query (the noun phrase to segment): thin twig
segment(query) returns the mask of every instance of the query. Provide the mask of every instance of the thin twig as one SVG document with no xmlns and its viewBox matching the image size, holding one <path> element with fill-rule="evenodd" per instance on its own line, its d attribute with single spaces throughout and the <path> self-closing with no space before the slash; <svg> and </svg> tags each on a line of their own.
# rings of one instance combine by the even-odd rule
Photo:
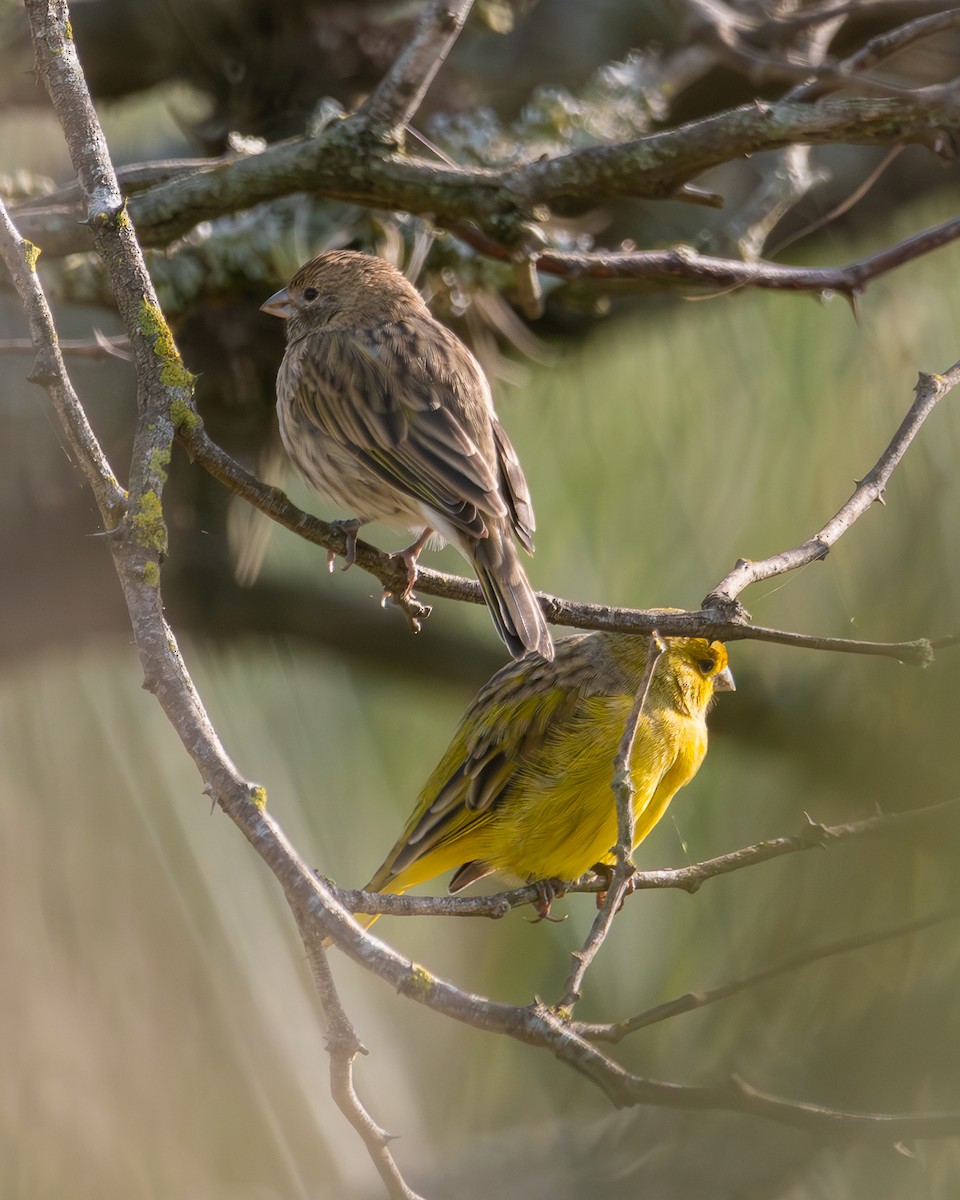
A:
<svg viewBox="0 0 960 1200">
<path fill-rule="evenodd" d="M 755 288 L 761 290 L 809 292 L 858 296 L 877 278 L 960 238 L 960 218 L 952 218 L 866 257 L 840 266 L 806 267 L 760 260 L 750 261 L 701 254 L 689 246 L 647 251 L 570 251 L 546 250 L 535 256 L 537 270 L 568 282 L 603 281 L 616 285 L 619 292 L 660 283 L 699 285 L 713 289 Z M 473 230 L 460 228 L 457 235 L 492 257 L 509 258 L 509 252 L 499 244 L 479 237 Z"/>
<path fill-rule="evenodd" d="M 625 1020 L 609 1023 L 574 1022 L 572 1026 L 576 1032 L 592 1041 L 616 1044 L 631 1033 L 667 1019 L 708 1006 L 764 982 L 812 963 L 922 931 L 960 916 L 960 906 L 951 908 L 886 929 L 844 938 L 793 956 L 774 966 L 749 976 L 698 992 L 691 992 L 660 1004 Z"/>
<path fill-rule="evenodd" d="M 767 255 L 772 258 L 782 254 L 785 249 L 822 228 L 832 223 L 851 210 L 867 196 L 881 177 L 902 152 L 905 147 L 895 146 L 886 153 L 880 162 L 856 188 L 830 209 L 817 218 L 806 223 L 802 227 L 766 249 Z"/>
<path fill-rule="evenodd" d="M 913 1137 L 942 1137 L 960 1134 L 960 1111 L 906 1114 L 853 1112 L 783 1098 L 757 1090 L 741 1079 L 714 1086 L 689 1085 L 655 1080 L 630 1073 L 574 1031 L 556 1011 L 539 1002 L 520 1008 L 468 994 L 406 959 L 352 923 L 334 922 L 335 898 L 323 881 L 315 878 L 310 882 L 318 894 L 313 902 L 315 916 L 351 958 L 379 974 L 392 988 L 418 1003 L 472 1027 L 507 1036 L 549 1052 L 596 1085 L 616 1107 L 649 1105 L 694 1111 L 708 1109 L 746 1113 L 823 1135 L 830 1133 L 858 1141 L 888 1142 Z M 294 907 L 303 901 L 302 889 L 307 881 L 300 880 L 291 902 Z M 266 846 L 268 862 L 273 856 Z"/>
<path fill-rule="evenodd" d="M 353 1078 L 353 1065 L 358 1055 L 368 1053 L 343 1006 L 335 984 L 322 938 L 318 936 L 316 922 L 298 923 L 317 992 L 328 1023 L 326 1044 L 330 1060 L 330 1081 L 331 1093 L 337 1106 L 361 1138 L 392 1200 L 424 1200 L 406 1184 L 389 1149 L 391 1136 L 375 1122 L 357 1094 Z"/>
<path fill-rule="evenodd" d="M 47 390 L 75 456 L 96 499 L 107 528 L 115 529 L 127 511 L 127 494 L 119 483 L 90 425 L 67 373 L 51 312 L 36 272 L 38 249 L 20 236 L 0 199 L 0 253 L 13 281 L 30 325 L 31 336 L 28 346 L 37 355 L 29 379 Z"/>
<path fill-rule="evenodd" d="M 728 616 L 714 609 L 691 612 L 646 611 L 571 601 L 542 592 L 537 595 L 547 619 L 554 625 L 648 635 L 657 628 L 666 636 L 699 636 L 730 641 L 751 639 L 813 650 L 887 657 L 909 665 L 927 666 L 932 659 L 931 642 L 925 638 L 893 643 L 824 637 L 752 625 L 738 614 Z M 191 457 L 220 482 L 288 530 L 315 545 L 342 555 L 346 552 L 346 537 L 341 527 L 323 521 L 292 504 L 281 490 L 263 484 L 207 436 L 200 418 L 192 409 L 177 429 L 177 438 Z M 485 603 L 477 581 L 430 569 L 418 564 L 416 588 L 425 595 L 476 604 Z M 403 590 L 408 577 L 398 558 L 357 539 L 355 564 L 378 579 L 384 590 L 396 594 Z"/>
<path fill-rule="evenodd" d="M 373 131 L 398 138 L 415 115 L 431 83 L 458 37 L 474 0 L 432 0 L 425 8 L 412 38 L 385 76 L 357 112 L 358 121 Z"/>
<path fill-rule="evenodd" d="M 801 29 L 813 24 L 851 15 L 863 17 L 868 15 L 872 19 L 882 14 L 888 8 L 898 14 L 909 8 L 937 9 L 937 0 L 870 0 L 867 6 L 863 0 L 854 0 L 837 3 L 831 1 L 826 3 L 811 5 L 798 12 L 784 5 L 782 11 L 771 8 L 765 10 L 765 16 L 770 25 L 782 30 Z"/>
<path fill-rule="evenodd" d="M 924 422 L 938 402 L 960 383 L 960 360 L 942 375 L 920 374 L 913 403 L 893 438 L 874 466 L 858 483 L 851 497 L 819 532 L 799 546 L 758 561 L 741 559 L 704 600 L 702 607 L 708 609 L 715 607 L 728 612 L 737 606 L 737 598 L 747 586 L 779 575 L 825 558 L 833 544 L 875 503 L 884 503 L 884 490 L 891 475 Z"/>
<path fill-rule="evenodd" d="M 919 40 L 948 32 L 960 25 L 960 9 L 956 8 L 920 17 L 877 35 L 840 63 L 833 74 L 826 73 L 790 91 L 790 99 L 815 99 L 831 87 L 846 87 L 852 84 L 863 91 L 872 88 L 889 95 L 922 95 L 932 100 L 949 95 L 956 90 L 957 81 L 953 80 L 946 84 L 912 90 L 869 79 L 863 74 Z"/>
<path fill-rule="evenodd" d="M 698 863 L 676 868 L 664 868 L 635 872 L 630 879 L 630 891 L 674 889 L 695 893 L 706 881 L 790 854 L 828 847 L 836 843 L 860 837 L 900 832 L 907 828 L 960 815 L 960 796 L 936 804 L 829 826 L 809 819 L 800 834 L 763 841 Z M 357 913 L 399 916 L 446 916 L 500 919 L 514 908 L 535 903 L 538 899 L 537 889 L 531 885 L 489 895 L 472 897 L 452 896 L 435 897 L 399 896 L 338 888 L 327 880 L 328 885 L 346 910 Z M 591 873 L 567 885 L 566 894 L 598 893 L 607 889 L 607 881 Z"/>
<path fill-rule="evenodd" d="M 951 30 L 960 25 L 960 9 L 935 13 L 914 19 L 894 29 L 875 36 L 853 54 L 839 62 L 793 61 L 784 56 L 760 50 L 746 41 L 732 23 L 712 18 L 713 5 L 687 0 L 696 9 L 713 36 L 712 42 L 722 55 L 747 69 L 753 77 L 794 80 L 797 84 L 784 99 L 812 99 L 830 91 L 851 88 L 862 94 L 906 98 L 922 95 L 930 99 L 939 99 L 955 92 L 958 81 L 917 89 L 874 78 L 865 73 L 916 42 Z M 837 20 L 836 14 L 820 20 Z"/>
<path fill-rule="evenodd" d="M 634 845 L 636 817 L 634 806 L 636 792 L 632 772 L 632 757 L 638 727 L 641 720 L 656 666 L 667 646 L 655 629 L 651 634 L 644 668 L 615 759 L 612 782 L 617 818 L 617 838 L 613 871 L 602 903 L 583 946 L 571 956 L 571 965 L 558 1007 L 568 1014 L 580 998 L 583 980 L 588 969 L 606 938 L 614 919 L 630 889 L 630 882 L 636 871 L 632 858 Z"/>
<path fill-rule="evenodd" d="M 128 362 L 131 356 L 128 352 L 130 345 L 129 338 L 125 335 L 106 336 L 96 331 L 95 339 L 63 339 L 58 342 L 60 352 L 66 357 L 94 359 L 115 358 Z M 38 350 L 32 339 L 0 339 L 0 355 L 29 353 Z"/>
</svg>

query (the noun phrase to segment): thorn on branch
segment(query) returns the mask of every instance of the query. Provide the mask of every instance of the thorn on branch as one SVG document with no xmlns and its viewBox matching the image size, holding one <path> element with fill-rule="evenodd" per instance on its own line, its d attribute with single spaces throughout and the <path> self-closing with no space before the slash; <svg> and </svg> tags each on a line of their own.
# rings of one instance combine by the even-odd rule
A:
<svg viewBox="0 0 960 1200">
<path fill-rule="evenodd" d="M 806 824 L 800 836 L 800 840 L 805 847 L 818 847 L 823 848 L 831 840 L 832 834 L 828 827 L 812 818 L 806 810 L 803 814 Z"/>
</svg>

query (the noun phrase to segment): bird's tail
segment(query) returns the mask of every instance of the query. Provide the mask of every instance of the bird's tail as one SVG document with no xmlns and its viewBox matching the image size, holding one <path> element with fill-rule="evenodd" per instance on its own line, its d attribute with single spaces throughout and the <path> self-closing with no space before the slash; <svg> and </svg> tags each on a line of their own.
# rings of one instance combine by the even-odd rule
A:
<svg viewBox="0 0 960 1200">
<path fill-rule="evenodd" d="M 513 657 L 519 659 L 529 651 L 535 651 L 548 661 L 554 659 L 554 647 L 545 618 L 525 573 L 512 538 L 492 528 L 488 536 L 470 544 L 470 552 L 483 593 L 498 632 Z"/>
</svg>

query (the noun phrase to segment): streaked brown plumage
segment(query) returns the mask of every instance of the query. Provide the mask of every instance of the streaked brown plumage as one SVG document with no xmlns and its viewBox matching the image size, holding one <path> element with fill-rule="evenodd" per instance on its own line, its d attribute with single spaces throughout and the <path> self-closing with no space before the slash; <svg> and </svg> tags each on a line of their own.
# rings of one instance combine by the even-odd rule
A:
<svg viewBox="0 0 960 1200">
<path fill-rule="evenodd" d="M 352 251 L 332 251 L 311 260 L 261 308 L 287 320 L 287 349 L 276 380 L 281 434 L 288 453 L 314 491 L 351 515 L 345 526 L 353 536 L 360 525 L 376 520 L 413 532 L 416 540 L 403 553 L 412 587 L 416 557 L 433 534 L 452 543 L 473 564 L 498 631 L 515 658 L 532 649 L 552 660 L 553 646 L 542 612 L 524 573 L 512 536 L 532 553 L 533 513 L 526 482 L 516 455 L 494 412 L 489 386 L 475 357 L 452 332 L 433 318 L 418 291 L 385 260 Z"/>
</svg>

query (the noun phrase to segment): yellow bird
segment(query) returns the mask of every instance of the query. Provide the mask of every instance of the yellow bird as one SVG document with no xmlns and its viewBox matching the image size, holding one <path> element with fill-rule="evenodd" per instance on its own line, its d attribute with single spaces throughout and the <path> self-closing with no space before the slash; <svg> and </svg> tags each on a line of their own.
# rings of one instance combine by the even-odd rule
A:
<svg viewBox="0 0 960 1200">
<path fill-rule="evenodd" d="M 641 636 L 598 632 L 579 634 L 557 641 L 554 662 L 532 656 L 510 663 L 492 677 L 471 703 L 448 749 L 427 782 L 402 835 L 364 890 L 399 894 L 452 868 L 451 894 L 493 872 L 524 883 L 574 880 L 598 864 L 612 864 L 618 827 L 612 785 L 615 757 L 645 669 L 649 640 Z M 660 820 L 674 794 L 694 777 L 707 750 L 706 714 L 716 691 L 735 689 L 724 645 L 701 638 L 673 637 L 657 661 L 637 731 L 631 761 L 637 846 Z"/>
</svg>

